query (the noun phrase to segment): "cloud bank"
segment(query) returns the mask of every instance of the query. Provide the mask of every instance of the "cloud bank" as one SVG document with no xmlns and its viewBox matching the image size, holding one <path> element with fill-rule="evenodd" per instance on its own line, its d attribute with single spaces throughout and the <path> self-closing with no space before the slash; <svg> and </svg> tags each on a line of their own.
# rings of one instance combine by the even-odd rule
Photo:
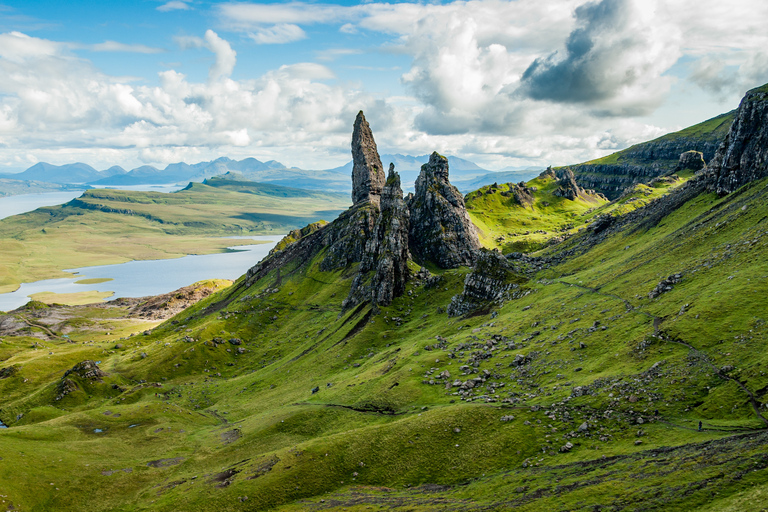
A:
<svg viewBox="0 0 768 512">
<path fill-rule="evenodd" d="M 205 83 L 195 82 L 177 70 L 160 71 L 155 87 L 108 75 L 74 52 L 79 49 L 150 54 L 164 51 L 141 43 L 108 41 L 90 46 L 39 38 L 17 31 L 0 33 L 0 153 L 8 161 L 34 155 L 98 154 L 101 159 L 130 156 L 153 164 L 217 152 L 275 158 L 308 168 L 335 165 L 347 160 L 350 125 L 358 109 L 365 109 L 382 148 L 422 154 L 433 149 L 471 157 L 487 164 L 566 163 L 588 159 L 664 133 L 649 119 L 677 90 L 732 102 L 748 88 L 768 81 L 768 37 L 761 21 L 768 18 L 768 4 L 735 0 L 727 6 L 713 0 L 664 2 L 653 0 L 516 0 L 473 0 L 436 4 L 408 3 L 365 3 L 353 6 L 307 2 L 260 4 L 238 2 L 214 5 L 216 25 L 199 36 L 182 36 L 174 39 L 182 51 L 207 51 L 214 56 Z M 257 76 L 233 79 L 239 56 L 264 51 L 265 45 L 306 44 L 320 28 L 349 43 L 310 49 L 300 61 L 278 66 Z M 381 91 L 374 79 L 341 80 L 338 66 L 347 59 L 365 59 L 345 69 L 395 71 L 402 89 L 393 96 Z M 387 53 L 407 58 L 407 66 L 380 66 L 376 59 Z M 156 7 L 161 12 L 189 10 L 189 3 L 173 1 Z M 374 39 L 381 42 L 372 50 L 366 45 Z"/>
</svg>

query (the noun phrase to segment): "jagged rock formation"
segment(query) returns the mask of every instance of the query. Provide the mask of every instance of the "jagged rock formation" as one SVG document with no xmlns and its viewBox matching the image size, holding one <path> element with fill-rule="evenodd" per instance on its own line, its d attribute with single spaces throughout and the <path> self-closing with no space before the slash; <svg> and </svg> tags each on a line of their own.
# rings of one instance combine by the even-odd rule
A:
<svg viewBox="0 0 768 512">
<path fill-rule="evenodd" d="M 365 253 L 349 294 L 342 307 L 348 308 L 370 299 L 374 305 L 388 306 L 395 297 L 402 295 L 409 275 L 408 268 L 409 250 L 408 239 L 410 214 L 404 202 L 399 175 L 394 170 L 394 165 L 390 164 L 389 174 L 381 196 L 381 212 L 376 221 L 372 236 L 366 244 Z"/>
<path fill-rule="evenodd" d="M 688 170 L 698 171 L 704 168 L 706 165 L 703 154 L 698 151 L 693 150 L 682 153 L 675 171 Z"/>
<path fill-rule="evenodd" d="M 291 271 L 302 266 L 323 252 L 319 267 L 322 271 L 339 270 L 360 263 L 349 293 L 343 304 L 344 309 L 369 301 L 375 306 L 385 306 L 404 293 L 406 283 L 409 278 L 408 262 L 413 252 L 422 261 L 430 261 L 444 268 L 454 268 L 463 265 L 471 265 L 480 246 L 476 230 L 468 216 L 462 195 L 448 180 L 448 163 L 446 158 L 434 153 L 422 169 L 416 184 L 416 193 L 404 200 L 399 176 L 391 163 L 388 178 L 384 183 L 380 160 L 370 128 L 361 111 L 356 119 L 352 143 L 353 164 L 353 206 L 330 224 L 316 223 L 288 234 L 266 258 L 250 269 L 246 275 L 245 286 L 251 285 L 274 270 Z"/>
<path fill-rule="evenodd" d="M 682 153 L 693 150 L 702 153 L 704 160 L 708 162 L 712 159 L 726 135 L 735 115 L 735 110 L 679 132 L 669 134 L 648 142 L 635 145 L 618 153 L 614 162 L 603 163 L 599 160 L 594 163 L 587 163 L 571 166 L 578 184 L 585 189 L 592 189 L 603 194 L 609 199 L 613 200 L 620 196 L 626 189 L 634 187 L 637 183 L 647 183 L 652 179 L 675 171 Z"/>
<path fill-rule="evenodd" d="M 376 220 L 379 214 L 379 203 L 365 202 L 359 203 L 340 215 L 336 220 L 323 229 L 323 245 L 327 247 L 327 252 L 320 265 L 321 270 L 330 271 L 344 268 L 353 263 L 362 261 L 365 251 L 366 241 L 372 237 Z"/>
<path fill-rule="evenodd" d="M 768 84 L 748 92 L 741 102 L 731 129 L 709 165 L 709 178 L 708 189 L 722 195 L 730 193 L 747 183 L 768 176 Z"/>
<path fill-rule="evenodd" d="M 563 169 L 560 169 L 554 173 L 556 178 L 558 179 L 559 185 L 558 189 L 553 194 L 553 195 L 573 200 L 577 199 L 581 195 L 583 195 L 583 191 L 577 184 L 573 173 L 568 167 Z"/>
<path fill-rule="evenodd" d="M 353 166 L 352 177 L 353 185 L 352 198 L 354 205 L 369 200 L 378 205 L 381 192 L 385 182 L 384 171 L 370 127 L 361 110 L 357 115 L 354 125 L 352 144 Z"/>
<path fill-rule="evenodd" d="M 462 293 L 453 297 L 447 309 L 449 316 L 460 316 L 476 310 L 495 302 L 511 298 L 510 291 L 520 286 L 516 282 L 517 277 L 508 261 L 499 251 L 482 249 L 477 252 L 475 268 L 466 276 Z"/>
<path fill-rule="evenodd" d="M 408 204 L 411 214 L 409 242 L 412 254 L 421 261 L 431 261 L 443 268 L 453 268 L 464 265 L 471 266 L 480 245 L 476 229 L 469 218 L 463 198 L 456 187 L 450 184 L 448 177 L 449 172 L 447 159 L 435 152 L 431 155 L 428 163 L 423 165 L 415 184 L 415 193 Z"/>
</svg>

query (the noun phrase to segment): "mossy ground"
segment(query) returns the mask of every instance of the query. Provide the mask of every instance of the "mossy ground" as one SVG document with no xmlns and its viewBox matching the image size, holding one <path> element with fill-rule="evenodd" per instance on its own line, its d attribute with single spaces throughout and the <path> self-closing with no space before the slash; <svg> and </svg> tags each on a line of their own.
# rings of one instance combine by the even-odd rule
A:
<svg viewBox="0 0 768 512">
<path fill-rule="evenodd" d="M 19 371 L 0 381 L 1 417 L 11 428 L 0 431 L 0 496 L 19 510 L 511 510 L 650 510 L 760 510 L 768 481 L 767 435 L 747 392 L 752 393 L 765 416 L 768 265 L 768 189 L 764 180 L 723 198 L 701 194 L 652 228 L 624 230 L 555 267 L 542 269 L 529 283 L 533 293 L 476 316 L 449 319 L 444 311 L 452 296 L 461 291 L 468 268 L 440 271 L 441 281 L 428 288 L 411 281 L 404 295 L 374 316 L 368 306 L 341 312 L 356 268 L 321 273 L 317 258 L 285 269 L 246 288 L 241 280 L 156 327 L 124 318 L 106 318 L 95 308 L 72 322 L 69 338 L 4 337 L 0 346 L 0 367 L 16 366 Z M 573 248 L 585 237 L 577 229 L 603 210 L 623 205 L 552 203 L 526 211 L 506 204 L 499 193 L 467 199 L 489 245 L 497 234 L 536 221 L 538 229 L 555 231 L 573 221 Z M 100 382 L 77 381 L 79 389 L 56 401 L 56 386 L 65 371 L 84 359 L 98 360 L 108 375 Z M 647 295 L 661 280 L 677 272 L 683 277 L 672 289 L 651 300 Z M 487 380 L 464 392 L 446 384 L 482 376 Z M 551 185 L 539 183 L 539 195 Z"/>
</svg>

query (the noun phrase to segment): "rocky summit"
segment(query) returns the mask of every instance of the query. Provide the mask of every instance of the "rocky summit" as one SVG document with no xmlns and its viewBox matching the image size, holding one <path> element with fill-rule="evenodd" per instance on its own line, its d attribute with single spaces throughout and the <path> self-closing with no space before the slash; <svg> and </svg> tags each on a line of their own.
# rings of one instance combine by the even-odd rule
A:
<svg viewBox="0 0 768 512">
<path fill-rule="evenodd" d="M 384 306 L 403 293 L 410 274 L 408 263 L 412 258 L 421 263 L 432 263 L 441 268 L 472 266 L 480 246 L 476 229 L 469 217 L 462 194 L 449 182 L 448 159 L 436 153 L 432 154 L 428 163 L 423 165 L 416 183 L 416 193 L 404 201 L 400 177 L 391 163 L 386 181 L 379 187 L 380 161 L 373 134 L 361 110 L 356 119 L 352 139 L 353 168 L 352 175 L 354 205 L 329 224 L 315 223 L 302 230 L 293 231 L 281 241 L 268 257 L 248 271 L 246 283 L 251 284 L 274 269 L 303 264 L 322 251 L 320 268 L 325 271 L 345 269 L 357 263 L 356 275 L 344 304 L 344 309 L 367 302 Z"/>
</svg>

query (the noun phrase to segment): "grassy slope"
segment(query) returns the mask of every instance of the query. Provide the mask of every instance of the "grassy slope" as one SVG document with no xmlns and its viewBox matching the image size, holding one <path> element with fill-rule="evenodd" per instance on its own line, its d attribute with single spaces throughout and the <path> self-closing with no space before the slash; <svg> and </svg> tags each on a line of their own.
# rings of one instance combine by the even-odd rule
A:
<svg viewBox="0 0 768 512">
<path fill-rule="evenodd" d="M 22 282 L 69 276 L 60 269 L 94 265 L 120 263 L 136 259 L 161 259 L 223 251 L 232 241 L 214 237 L 242 235 L 281 234 L 320 219 L 330 220 L 349 203 L 348 197 L 337 194 L 325 194 L 247 182 L 226 182 L 222 180 L 211 180 L 212 186 L 195 183 L 185 190 L 170 194 L 154 192 L 133 192 L 101 189 L 88 191 L 78 199 L 65 205 L 41 208 L 29 213 L 0 220 L 0 237 L 3 241 L 3 249 L 0 253 L 0 292 L 12 291 Z"/>
<path fill-rule="evenodd" d="M 29 338 L 5 338 L 0 346 L 0 366 L 21 365 L 18 375 L 0 381 L 3 402 L 0 417 L 12 427 L 0 433 L 0 493 L 23 510 L 142 510 L 382 509 L 435 510 L 470 508 L 540 510 L 604 509 L 749 510 L 764 496 L 768 469 L 765 434 L 730 436 L 762 425 L 736 382 L 716 375 L 706 361 L 728 370 L 763 402 L 768 379 L 765 373 L 766 309 L 768 191 L 765 180 L 725 198 L 701 195 L 650 230 L 621 233 L 559 267 L 543 270 L 528 284 L 534 293 L 496 309 L 497 317 L 447 318 L 442 309 L 461 288 L 467 269 L 444 272 L 439 286 L 427 290 L 416 283 L 380 315 L 368 317 L 366 307 L 339 315 L 339 307 L 349 288 L 352 272 L 319 272 L 316 260 L 296 269 L 283 269 L 279 288 L 270 275 L 247 290 L 237 285 L 209 298 L 146 335 L 127 337 L 121 350 L 105 334 L 88 344 L 94 333 L 69 333 L 75 344 L 55 340 L 33 349 Z M 101 360 L 108 377 L 55 402 L 53 388 L 65 369 L 86 358 Z M 492 376 L 469 401 L 430 381 L 445 369 L 461 381 L 479 375 L 461 372 L 472 352 L 491 354 L 478 365 Z M 663 277 L 681 271 L 682 281 L 655 300 L 646 296 Z M 521 368 L 510 364 L 519 353 L 531 360 Z M 589 386 L 589 395 L 571 397 L 576 386 Z M 428 349 L 439 335 L 447 340 L 444 348 Z M 121 324 L 114 335 L 125 337 L 131 327 Z M 489 352 L 492 335 L 505 337 Z M 575 446 L 565 454 L 558 450 L 568 440 Z M 163 387 L 142 387 L 143 380 Z M 243 345 L 226 342 L 236 336 Z"/>
<path fill-rule="evenodd" d="M 571 201 L 553 194 L 559 186 L 554 178 L 540 177 L 528 182 L 527 186 L 535 190 L 533 203 L 529 206 L 517 205 L 513 196 L 504 195 L 511 189 L 508 184 L 484 187 L 465 196 L 466 205 L 472 221 L 478 228 L 480 239 L 485 247 L 499 249 L 504 253 L 537 250 L 552 242 L 577 233 L 599 216 L 607 214 L 620 216 L 635 210 L 666 194 L 685 183 L 693 175 L 689 171 L 655 180 L 647 185 L 637 184 L 633 190 L 614 201 L 609 202 L 599 196 L 588 196 Z"/>
</svg>

